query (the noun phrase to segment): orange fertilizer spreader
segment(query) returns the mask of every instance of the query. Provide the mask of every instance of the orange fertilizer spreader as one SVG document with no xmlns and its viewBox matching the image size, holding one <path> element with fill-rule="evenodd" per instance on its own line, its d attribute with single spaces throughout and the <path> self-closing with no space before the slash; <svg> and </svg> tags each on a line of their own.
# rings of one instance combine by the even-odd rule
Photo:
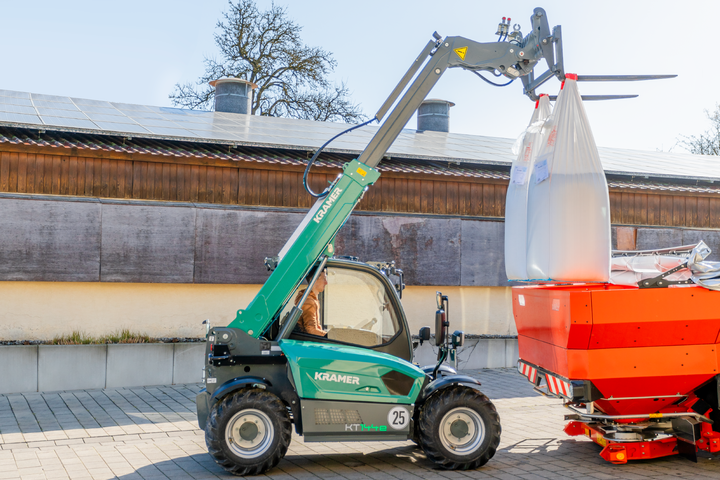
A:
<svg viewBox="0 0 720 480">
<path fill-rule="evenodd" d="M 699 451 L 714 453 L 720 452 L 719 374 L 720 366 L 720 293 L 694 285 L 666 288 L 642 288 L 602 284 L 576 284 L 513 287 L 513 310 L 518 332 L 520 361 L 517 368 L 541 393 L 562 398 L 569 409 L 565 431 L 568 435 L 585 435 L 604 448 L 600 454 L 606 460 L 616 463 L 680 454 L 695 460 Z"/>
</svg>

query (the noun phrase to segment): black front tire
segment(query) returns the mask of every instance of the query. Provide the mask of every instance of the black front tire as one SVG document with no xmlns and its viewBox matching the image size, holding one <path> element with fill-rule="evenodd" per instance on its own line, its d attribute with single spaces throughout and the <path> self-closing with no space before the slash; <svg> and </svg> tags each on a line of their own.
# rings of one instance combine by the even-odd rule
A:
<svg viewBox="0 0 720 480">
<path fill-rule="evenodd" d="M 428 458 L 441 468 L 451 470 L 465 470 L 478 468 L 488 462 L 494 455 L 499 445 L 501 432 L 500 418 L 492 402 L 481 392 L 469 387 L 455 386 L 436 392 L 426 401 L 421 410 L 419 420 L 419 435 L 420 444 Z M 456 416 L 460 422 L 456 426 L 453 422 Z"/>
<path fill-rule="evenodd" d="M 260 389 L 245 389 L 227 396 L 212 407 L 205 431 L 205 438 L 209 453 L 218 464 L 230 473 L 241 476 L 261 474 L 275 467 L 287 452 L 291 439 L 291 424 L 286 406 L 277 396 Z M 253 428 L 248 429 L 246 424 Z"/>
</svg>

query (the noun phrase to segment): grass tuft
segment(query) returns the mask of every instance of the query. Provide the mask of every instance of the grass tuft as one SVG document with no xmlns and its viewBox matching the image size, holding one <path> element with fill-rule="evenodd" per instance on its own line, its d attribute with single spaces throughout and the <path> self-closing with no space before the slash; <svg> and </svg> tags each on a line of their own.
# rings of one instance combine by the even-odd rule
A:
<svg viewBox="0 0 720 480">
<path fill-rule="evenodd" d="M 114 333 L 99 337 L 93 337 L 79 331 L 73 331 L 70 335 L 59 336 L 54 338 L 48 343 L 52 345 L 74 345 L 97 344 L 127 344 L 150 343 L 157 342 L 147 335 L 131 331 L 128 329 L 123 329 Z"/>
<path fill-rule="evenodd" d="M 74 331 L 68 335 L 58 336 L 54 337 L 49 343 L 53 345 L 71 345 L 92 344 L 94 339 L 90 337 L 79 331 Z"/>
</svg>

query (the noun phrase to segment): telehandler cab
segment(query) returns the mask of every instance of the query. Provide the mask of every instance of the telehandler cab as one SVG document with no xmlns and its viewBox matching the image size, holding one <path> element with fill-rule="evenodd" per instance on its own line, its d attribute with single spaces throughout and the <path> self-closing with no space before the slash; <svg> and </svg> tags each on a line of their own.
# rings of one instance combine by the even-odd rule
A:
<svg viewBox="0 0 720 480">
<path fill-rule="evenodd" d="M 433 36 L 372 120 L 380 121 L 397 101 L 396 106 L 359 157 L 345 165 L 344 172 L 324 192 L 317 194 L 308 189 L 306 175 L 326 142 L 308 163 L 304 179 L 307 192 L 319 198 L 276 258 L 265 259 L 272 274 L 246 309 L 238 311 L 235 319 L 226 327 L 208 327 L 204 384 L 196 399 L 199 426 L 205 430 L 207 447 L 214 460 L 231 473 L 242 475 L 260 474 L 274 467 L 286 454 L 291 438 L 291 426 L 308 441 L 369 441 L 414 440 L 432 461 L 446 469 L 475 469 L 493 457 L 501 438 L 500 419 L 491 401 L 479 391 L 480 382 L 442 364 L 464 340 L 462 331 L 449 335 L 448 298 L 439 294 L 434 341 L 439 350 L 437 365 L 421 368 L 413 363 L 413 344 L 400 300 L 403 286 L 402 273 L 391 264 L 362 263 L 353 258 L 334 258 L 333 239 L 365 192 L 379 177 L 376 166 L 434 85 L 448 68 L 459 67 L 479 75 L 484 71 L 513 80 L 521 77 L 526 95 L 536 100 L 535 89 L 553 76 L 564 81 L 560 26 L 550 31 L 544 9 L 536 8 L 531 18 L 532 32 L 524 38 L 517 27 L 509 34 L 509 20 L 500 24 L 498 42 L 480 43 L 460 37 Z M 328 288 L 319 296 L 322 325 L 327 331 L 325 338 L 304 333 L 297 328 L 304 302 L 321 274 L 327 270 Z M 544 57 L 549 69 L 535 80 L 533 68 Z M 420 342 L 431 339 L 429 327 L 420 330 Z M 627 79 L 661 78 L 635 76 Z"/>
</svg>

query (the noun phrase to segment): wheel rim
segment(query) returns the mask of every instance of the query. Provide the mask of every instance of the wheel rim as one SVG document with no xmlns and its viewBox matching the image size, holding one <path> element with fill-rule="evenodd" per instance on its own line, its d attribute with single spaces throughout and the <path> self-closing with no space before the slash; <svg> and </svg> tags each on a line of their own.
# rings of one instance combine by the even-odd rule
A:
<svg viewBox="0 0 720 480">
<path fill-rule="evenodd" d="M 451 410 L 441 419 L 439 430 L 439 436 L 442 444 L 449 451 L 457 455 L 467 455 L 473 453 L 479 448 L 483 441 L 485 436 L 485 428 L 483 420 L 477 412 L 471 409 L 463 407 L 459 407 Z"/>
<path fill-rule="evenodd" d="M 255 458 L 264 454 L 270 447 L 274 437 L 274 431 L 272 423 L 269 417 L 262 411 L 255 409 L 247 409 L 239 412 L 234 415 L 227 424 L 226 433 L 226 442 L 231 451 L 240 458 Z"/>
</svg>

